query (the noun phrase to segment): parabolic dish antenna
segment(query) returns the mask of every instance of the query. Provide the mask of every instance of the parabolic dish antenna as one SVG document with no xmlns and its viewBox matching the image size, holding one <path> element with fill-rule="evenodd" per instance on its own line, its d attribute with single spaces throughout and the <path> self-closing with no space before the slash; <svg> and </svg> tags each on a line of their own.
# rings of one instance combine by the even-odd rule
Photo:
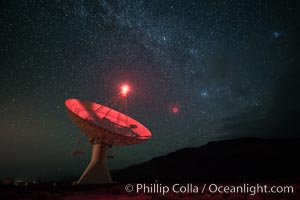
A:
<svg viewBox="0 0 300 200">
<path fill-rule="evenodd" d="M 106 166 L 106 161 L 108 149 L 112 146 L 119 146 L 137 144 L 151 138 L 151 133 L 147 128 L 137 121 L 130 117 L 114 109 L 95 103 L 77 99 L 69 99 L 65 101 L 66 110 L 69 116 L 79 129 L 80 129 L 85 133 L 93 147 L 91 160 L 88 166 L 76 184 L 91 184 L 112 183 L 112 179 Z M 127 90 L 122 92 L 127 93 Z"/>
</svg>

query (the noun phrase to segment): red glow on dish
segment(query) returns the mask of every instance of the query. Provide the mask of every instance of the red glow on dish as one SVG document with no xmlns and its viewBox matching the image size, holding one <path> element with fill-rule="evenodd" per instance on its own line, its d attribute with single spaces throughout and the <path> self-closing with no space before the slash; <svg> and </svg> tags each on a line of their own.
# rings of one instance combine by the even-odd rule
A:
<svg viewBox="0 0 300 200">
<path fill-rule="evenodd" d="M 122 85 L 121 88 L 121 94 L 124 96 L 126 96 L 130 89 L 128 85 L 124 84 L 126 85 Z"/>
<path fill-rule="evenodd" d="M 85 101 L 77 99 L 69 99 L 65 101 L 66 108 L 69 115 L 76 125 L 80 128 L 86 133 L 88 137 L 93 138 L 98 137 L 100 132 L 102 137 L 107 139 L 111 142 L 117 145 L 123 145 L 136 144 L 151 137 L 151 132 L 147 128 L 137 121 L 130 117 L 113 109 L 97 103 Z M 123 137 L 119 137 L 119 135 L 123 135 Z M 104 129 L 108 131 L 108 132 L 102 130 Z M 98 110 L 100 106 L 101 110 Z M 130 130 L 128 133 L 128 128 Z"/>
</svg>

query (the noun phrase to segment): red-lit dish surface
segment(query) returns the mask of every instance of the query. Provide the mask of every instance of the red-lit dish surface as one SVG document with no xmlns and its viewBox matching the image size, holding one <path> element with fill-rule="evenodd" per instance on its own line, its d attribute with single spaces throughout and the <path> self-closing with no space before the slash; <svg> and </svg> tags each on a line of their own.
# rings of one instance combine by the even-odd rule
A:
<svg viewBox="0 0 300 200">
<path fill-rule="evenodd" d="M 97 143 L 103 143 L 111 145 L 127 145 L 134 144 L 142 142 L 151 137 L 151 132 L 147 128 L 137 121 L 120 112 L 102 105 L 95 103 L 77 99 L 69 99 L 65 101 L 68 114 L 73 121 L 89 138 L 92 142 Z"/>
</svg>

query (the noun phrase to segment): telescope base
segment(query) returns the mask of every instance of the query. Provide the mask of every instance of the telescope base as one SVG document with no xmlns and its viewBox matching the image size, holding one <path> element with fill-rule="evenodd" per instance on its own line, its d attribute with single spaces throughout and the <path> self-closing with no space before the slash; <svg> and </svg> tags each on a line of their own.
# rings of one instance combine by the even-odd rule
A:
<svg viewBox="0 0 300 200">
<path fill-rule="evenodd" d="M 89 164 L 77 182 L 77 184 L 81 185 L 86 184 L 108 184 L 112 183 L 112 179 L 106 165 L 107 151 L 108 153 L 109 146 L 104 144 L 93 144 L 92 156 L 91 160 Z"/>
</svg>

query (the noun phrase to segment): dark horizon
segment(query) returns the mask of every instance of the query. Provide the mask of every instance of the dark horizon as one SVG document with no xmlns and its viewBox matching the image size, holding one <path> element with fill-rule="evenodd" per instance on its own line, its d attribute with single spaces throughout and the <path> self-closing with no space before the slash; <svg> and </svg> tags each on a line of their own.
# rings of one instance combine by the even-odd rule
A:
<svg viewBox="0 0 300 200">
<path fill-rule="evenodd" d="M 115 183 L 139 182 L 143 181 L 151 183 L 156 180 L 160 182 L 169 183 L 173 181 L 206 181 L 210 180 L 219 181 L 236 181 L 241 180 L 241 175 L 249 181 L 256 180 L 276 180 L 280 179 L 284 180 L 293 178 L 297 179 L 299 175 L 297 162 L 294 160 L 297 156 L 298 148 L 300 148 L 300 138 L 276 138 L 270 139 L 264 138 L 244 137 L 242 138 L 230 139 L 210 141 L 203 145 L 196 147 L 190 147 L 179 149 L 169 153 L 152 158 L 144 162 L 135 164 L 124 168 L 114 170 L 110 170 Z M 64 185 L 74 183 L 82 173 L 76 173 L 62 178 L 58 177 L 53 177 L 49 179 L 23 179 L 19 177 L 14 177 L 8 176 L 4 177 L 0 177 L 2 181 L 8 178 L 19 181 L 32 183 L 36 181 L 40 184 L 50 184 L 55 183 Z M 166 172 L 166 166 L 173 165 L 175 155 L 177 165 L 175 169 L 180 169 L 189 171 L 188 175 L 184 175 L 176 171 L 168 169 Z M 227 166 L 219 169 L 218 174 L 208 171 L 221 165 L 226 159 Z M 250 163 L 255 163 L 260 160 L 260 164 L 255 168 L 250 168 L 254 166 L 240 166 L 246 160 Z M 190 161 L 189 167 L 185 166 L 186 159 L 190 160 L 194 157 L 195 161 Z M 207 164 L 208 161 L 214 163 L 219 163 L 213 165 Z M 232 151 L 237 151 L 235 156 L 231 155 Z M 244 174 L 245 169 L 252 173 Z M 261 160 L 262 156 L 269 159 Z M 201 169 L 198 173 L 194 169 Z M 241 147 L 234 150 L 235 146 Z M 219 155 L 217 159 L 215 157 L 217 153 Z M 273 162 L 278 162 L 275 166 Z M 243 157 L 242 160 L 239 156 Z"/>
</svg>

